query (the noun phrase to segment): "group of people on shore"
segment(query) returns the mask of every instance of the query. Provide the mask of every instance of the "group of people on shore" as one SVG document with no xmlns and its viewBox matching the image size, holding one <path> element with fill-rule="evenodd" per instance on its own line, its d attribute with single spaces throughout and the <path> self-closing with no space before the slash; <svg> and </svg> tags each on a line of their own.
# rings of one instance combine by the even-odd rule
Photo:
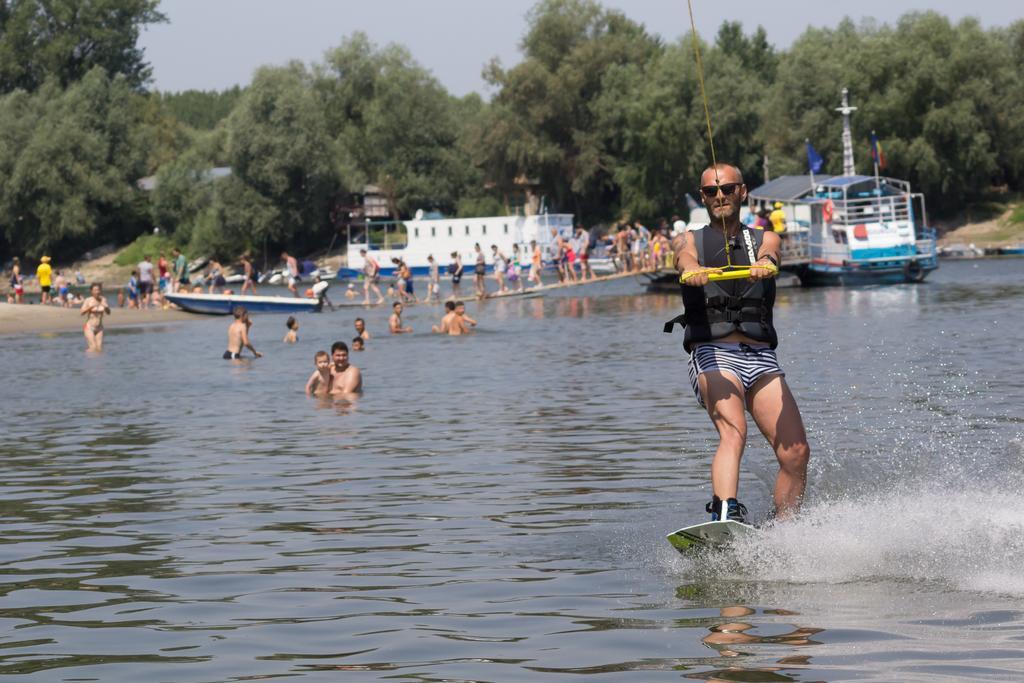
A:
<svg viewBox="0 0 1024 683">
<path fill-rule="evenodd" d="M 68 308 L 81 304 L 84 300 L 83 296 L 72 291 L 72 283 L 61 270 L 54 270 L 51 265 L 51 258 L 45 254 L 40 259 L 35 276 L 40 288 L 40 304 L 51 305 Z M 17 256 L 12 259 L 11 272 L 8 281 L 10 288 L 7 294 L 7 304 L 25 304 L 25 289 L 26 277 L 22 271 L 21 262 Z M 84 285 L 86 281 L 83 275 L 76 271 L 74 275 L 76 285 Z"/>
<path fill-rule="evenodd" d="M 605 238 L 607 252 L 614 265 L 616 272 L 638 272 L 646 270 L 671 269 L 675 264 L 674 254 L 670 244 L 670 233 L 685 227 L 678 216 L 673 216 L 671 227 L 667 219 L 660 219 L 657 228 L 652 230 L 643 225 L 639 220 L 617 223 Z"/>
</svg>

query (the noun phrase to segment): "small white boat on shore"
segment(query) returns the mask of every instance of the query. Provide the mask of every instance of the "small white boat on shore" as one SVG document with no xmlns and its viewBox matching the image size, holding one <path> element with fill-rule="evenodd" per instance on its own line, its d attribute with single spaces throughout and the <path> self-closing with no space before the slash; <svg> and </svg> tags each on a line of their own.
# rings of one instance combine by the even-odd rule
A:
<svg viewBox="0 0 1024 683">
<path fill-rule="evenodd" d="M 320 312 L 324 303 L 320 298 L 309 298 L 223 294 L 175 293 L 169 293 L 164 295 L 167 300 L 186 311 L 196 313 L 214 315 L 231 315 L 236 307 L 243 306 L 251 313 L 287 313 Z"/>
</svg>

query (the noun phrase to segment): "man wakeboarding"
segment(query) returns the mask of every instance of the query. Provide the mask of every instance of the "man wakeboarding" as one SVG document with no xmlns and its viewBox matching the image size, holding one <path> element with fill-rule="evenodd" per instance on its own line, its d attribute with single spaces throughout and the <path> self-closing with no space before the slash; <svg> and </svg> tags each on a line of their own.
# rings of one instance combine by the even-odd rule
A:
<svg viewBox="0 0 1024 683">
<path fill-rule="evenodd" d="M 721 438 L 711 465 L 713 499 L 705 506 L 712 520 L 746 522 L 747 508 L 737 499 L 740 464 L 747 436 L 746 410 L 750 412 L 754 421 L 775 452 L 780 468 L 774 491 L 775 516 L 782 519 L 798 511 L 804 492 L 809 449 L 800 412 L 776 357 L 777 336 L 772 317 L 781 242 L 780 235 L 742 225 L 739 210 L 748 197 L 740 169 L 723 163 L 708 167 L 701 176 L 700 196 L 710 215 L 710 225 L 675 236 L 672 242 L 680 275 L 684 314 L 674 321 L 684 324 L 684 347 L 689 354 L 689 380 L 699 404 L 706 409 Z M 739 279 L 719 280 L 715 274 L 738 268 L 749 268 L 749 275 Z"/>
</svg>

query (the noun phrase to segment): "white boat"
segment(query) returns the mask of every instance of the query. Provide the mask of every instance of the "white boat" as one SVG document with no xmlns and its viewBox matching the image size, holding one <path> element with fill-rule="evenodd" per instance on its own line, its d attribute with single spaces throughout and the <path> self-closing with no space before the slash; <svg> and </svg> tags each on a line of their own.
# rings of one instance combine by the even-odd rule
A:
<svg viewBox="0 0 1024 683">
<path fill-rule="evenodd" d="M 186 311 L 197 313 L 217 315 L 230 315 L 236 307 L 243 306 L 251 313 L 283 313 L 320 312 L 323 302 L 321 298 L 309 298 L 224 294 L 216 294 L 186 293 L 168 293 L 164 295 L 167 300 Z"/>
<path fill-rule="evenodd" d="M 573 214 L 544 214 L 528 216 L 500 216 L 477 218 L 447 218 L 425 215 L 418 210 L 415 219 L 402 222 L 374 222 L 348 226 L 348 267 L 338 271 L 338 278 L 353 279 L 361 275 L 365 262 L 359 250 L 365 249 L 380 265 L 382 275 L 392 275 L 395 269 L 392 259 L 398 258 L 405 262 L 416 276 L 429 274 L 428 256 L 432 254 L 442 273 L 451 261 L 453 251 L 460 254 L 467 278 L 471 277 L 476 260 L 474 245 L 479 244 L 485 256 L 488 271 L 493 270 L 492 245 L 496 245 L 506 258 L 512 258 L 513 245 L 519 245 L 522 264 L 528 266 L 531 253 L 530 242 L 535 239 L 543 251 L 545 261 L 551 261 L 556 234 L 568 240 L 573 234 Z"/>
</svg>

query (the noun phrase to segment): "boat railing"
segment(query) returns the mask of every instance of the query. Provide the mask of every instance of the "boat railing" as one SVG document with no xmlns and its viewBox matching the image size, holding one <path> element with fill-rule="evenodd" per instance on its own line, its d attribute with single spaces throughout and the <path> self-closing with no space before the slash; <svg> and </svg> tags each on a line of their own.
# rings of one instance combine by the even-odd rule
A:
<svg viewBox="0 0 1024 683">
<path fill-rule="evenodd" d="M 890 196 L 848 200 L 834 203 L 833 224 L 844 226 L 873 222 L 905 222 L 910 220 L 910 212 L 907 198 L 902 196 Z"/>
<path fill-rule="evenodd" d="M 783 262 L 790 264 L 806 262 L 810 258 L 809 241 L 809 235 L 808 231 L 792 232 L 787 231 L 783 236 L 780 251 L 780 255 Z"/>
</svg>

